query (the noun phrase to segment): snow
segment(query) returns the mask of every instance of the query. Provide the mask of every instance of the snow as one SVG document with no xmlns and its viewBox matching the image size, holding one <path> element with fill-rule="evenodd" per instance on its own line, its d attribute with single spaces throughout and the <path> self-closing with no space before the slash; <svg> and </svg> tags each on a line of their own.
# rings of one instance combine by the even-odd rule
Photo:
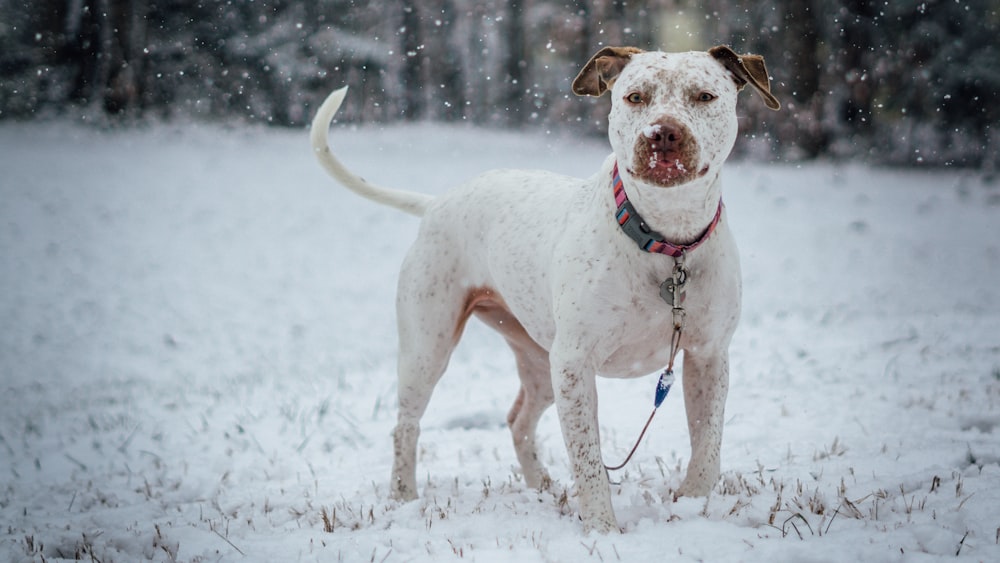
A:
<svg viewBox="0 0 1000 563">
<path fill-rule="evenodd" d="M 503 418 L 518 388 L 511 358 L 498 336 L 471 325 L 429 407 L 420 444 L 421 499 L 401 505 L 386 496 L 395 408 L 393 300 L 397 270 L 418 221 L 358 198 L 326 178 L 309 151 L 306 132 L 197 125 L 161 125 L 106 133 L 58 123 L 0 125 L 0 319 L 0 560 L 7 561 L 446 561 L 876 561 L 1000 561 L 1000 237 L 1000 188 L 963 171 L 887 170 L 852 164 L 729 164 L 724 173 L 726 203 L 742 254 L 745 286 L 742 322 L 730 352 L 732 377 L 723 448 L 723 477 L 710 499 L 673 498 L 689 454 L 681 393 L 670 394 L 629 467 L 612 475 L 615 506 L 624 535 L 583 535 L 554 408 L 540 422 L 540 446 L 557 485 L 551 493 L 529 490 L 520 481 Z M 607 152 L 606 143 L 563 136 L 423 125 L 334 130 L 332 146 L 349 166 L 377 183 L 436 193 L 490 167 L 530 167 L 588 176 Z M 656 375 L 631 381 L 600 381 L 602 448 L 609 463 L 623 458 L 651 408 Z"/>
<path fill-rule="evenodd" d="M 657 124 L 647 126 L 642 129 L 642 133 L 646 138 L 651 139 L 655 138 L 659 134 L 662 129 L 662 125 Z"/>
</svg>

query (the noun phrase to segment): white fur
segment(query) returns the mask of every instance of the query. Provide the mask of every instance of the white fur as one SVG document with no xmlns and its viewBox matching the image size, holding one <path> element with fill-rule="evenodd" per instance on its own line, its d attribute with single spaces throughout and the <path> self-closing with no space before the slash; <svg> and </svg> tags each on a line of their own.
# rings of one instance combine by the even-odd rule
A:
<svg viewBox="0 0 1000 563">
<path fill-rule="evenodd" d="M 399 330 L 399 407 L 391 488 L 397 499 L 416 498 L 416 455 L 419 421 L 471 311 L 504 335 L 515 354 L 522 388 L 508 418 L 519 462 L 530 487 L 547 487 L 550 481 L 535 448 L 535 427 L 542 412 L 555 402 L 572 467 L 584 529 L 605 532 L 619 529 L 612 507 L 609 484 L 599 445 L 595 376 L 634 377 L 658 370 L 667 364 L 672 325 L 671 311 L 659 296 L 658 285 L 671 274 L 674 259 L 641 251 L 616 223 L 611 177 L 616 159 L 629 197 L 650 226 L 677 244 L 696 240 L 713 218 L 722 192 L 718 176 L 735 140 L 737 86 L 729 72 L 708 53 L 650 53 L 635 54 L 613 84 L 608 134 L 614 151 L 588 180 L 537 171 L 493 171 L 437 198 L 371 186 L 345 169 L 328 151 L 325 131 L 343 96 L 343 89 L 333 93 L 313 121 L 312 138 L 317 156 L 334 177 L 362 195 L 424 217 L 418 235 L 402 266 L 397 299 Z M 678 494 L 707 496 L 719 477 L 724 404 L 728 386 L 728 348 L 740 312 L 740 277 L 738 253 L 724 214 L 713 236 L 687 256 L 686 326 L 683 335 L 683 388 L 693 455 Z M 635 149 L 657 132 L 664 119 L 684 128 L 693 139 L 692 156 L 674 167 L 683 177 L 666 188 Z M 624 99 L 637 90 L 646 102 L 630 105 Z M 711 102 L 697 101 L 698 94 L 706 91 L 717 97 Z"/>
</svg>

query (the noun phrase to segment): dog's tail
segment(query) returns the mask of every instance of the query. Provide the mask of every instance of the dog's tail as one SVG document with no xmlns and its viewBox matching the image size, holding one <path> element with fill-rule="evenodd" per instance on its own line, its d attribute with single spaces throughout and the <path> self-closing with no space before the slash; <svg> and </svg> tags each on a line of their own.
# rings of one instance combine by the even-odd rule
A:
<svg viewBox="0 0 1000 563">
<path fill-rule="evenodd" d="M 423 215 L 432 197 L 425 194 L 377 186 L 369 183 L 349 170 L 331 154 L 328 142 L 328 134 L 331 121 L 346 95 L 347 86 L 332 92 L 322 104 L 312 122 L 310 138 L 316 157 L 329 174 L 347 188 L 364 197 L 379 203 L 387 205 L 417 216 Z"/>
</svg>

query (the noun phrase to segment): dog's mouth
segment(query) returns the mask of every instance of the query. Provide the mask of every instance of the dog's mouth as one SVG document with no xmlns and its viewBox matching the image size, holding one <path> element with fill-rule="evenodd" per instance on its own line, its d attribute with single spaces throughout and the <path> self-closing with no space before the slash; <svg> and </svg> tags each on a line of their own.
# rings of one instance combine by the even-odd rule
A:
<svg viewBox="0 0 1000 563">
<path fill-rule="evenodd" d="M 665 152 L 659 151 L 648 143 L 644 143 L 640 140 L 640 146 L 636 152 L 634 164 L 630 172 L 645 181 L 663 187 L 669 187 L 685 183 L 708 174 L 709 170 L 709 165 L 700 167 L 691 151 L 677 151 Z"/>
<path fill-rule="evenodd" d="M 680 155 L 663 153 L 652 150 L 648 163 L 648 167 L 658 175 L 668 178 L 684 177 L 693 171 Z M 700 176 L 707 171 L 707 165 L 702 171 L 698 171 Z"/>
</svg>

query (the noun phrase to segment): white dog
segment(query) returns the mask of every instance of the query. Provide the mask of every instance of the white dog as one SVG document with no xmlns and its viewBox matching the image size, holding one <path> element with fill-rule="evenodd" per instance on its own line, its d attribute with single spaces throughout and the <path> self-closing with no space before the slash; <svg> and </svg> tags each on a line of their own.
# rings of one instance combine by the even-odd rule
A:
<svg viewBox="0 0 1000 563">
<path fill-rule="evenodd" d="M 741 285 L 738 253 L 722 206 L 720 172 L 737 136 L 736 94 L 749 83 L 772 109 L 778 109 L 762 58 L 752 55 L 739 56 L 727 47 L 688 53 L 644 52 L 636 48 L 608 47 L 595 54 L 572 84 L 575 94 L 597 96 L 610 91 L 609 136 L 613 152 L 588 180 L 537 171 L 491 171 L 438 198 L 376 186 L 351 173 L 329 153 L 328 125 L 346 95 L 346 88 L 331 93 L 312 122 L 311 140 L 318 159 L 333 177 L 358 194 L 423 218 L 418 235 L 403 264 L 398 286 L 399 380 L 391 490 L 396 499 L 417 498 L 415 471 L 419 421 L 470 316 L 475 316 L 502 334 L 515 355 L 521 388 L 508 416 L 516 453 L 528 486 L 544 488 L 551 482 L 536 452 L 535 429 L 542 412 L 555 401 L 575 483 L 584 530 L 619 531 L 600 445 L 595 377 L 633 378 L 672 364 L 675 353 L 683 348 L 683 384 L 692 455 L 678 494 L 707 496 L 720 476 L 720 450 L 728 376 L 728 347 L 739 318 Z"/>
</svg>

